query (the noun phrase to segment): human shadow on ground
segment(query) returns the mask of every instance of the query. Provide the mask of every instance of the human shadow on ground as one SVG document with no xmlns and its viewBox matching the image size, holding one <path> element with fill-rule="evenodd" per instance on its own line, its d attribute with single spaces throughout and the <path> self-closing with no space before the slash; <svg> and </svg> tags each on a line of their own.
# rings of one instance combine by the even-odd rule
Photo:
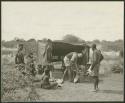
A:
<svg viewBox="0 0 125 103">
<path fill-rule="evenodd" d="M 107 93 L 116 94 L 123 95 L 123 90 L 101 90 L 97 92 L 102 93 Z"/>
<path fill-rule="evenodd" d="M 77 83 L 87 83 L 90 84 L 88 83 L 93 83 L 93 79 L 89 79 L 91 80 L 83 80 Z M 101 79 L 99 79 L 99 83 L 103 83 L 103 80 Z"/>
</svg>

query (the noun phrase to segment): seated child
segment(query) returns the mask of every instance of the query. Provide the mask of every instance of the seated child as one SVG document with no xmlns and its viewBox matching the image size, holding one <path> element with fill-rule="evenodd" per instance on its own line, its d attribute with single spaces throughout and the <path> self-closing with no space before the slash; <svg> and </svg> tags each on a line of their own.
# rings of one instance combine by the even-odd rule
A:
<svg viewBox="0 0 125 103">
<path fill-rule="evenodd" d="M 36 74 L 35 63 L 35 59 L 33 55 L 33 53 L 29 53 L 27 57 L 27 63 L 26 61 L 27 67 L 27 72 L 33 76 L 37 75 Z"/>
<path fill-rule="evenodd" d="M 53 89 L 57 87 L 58 87 L 58 83 L 56 82 L 51 82 L 49 81 L 50 77 L 50 72 L 49 74 L 50 71 L 47 67 L 44 72 L 44 74 L 42 78 L 41 88 L 48 89 Z"/>
</svg>

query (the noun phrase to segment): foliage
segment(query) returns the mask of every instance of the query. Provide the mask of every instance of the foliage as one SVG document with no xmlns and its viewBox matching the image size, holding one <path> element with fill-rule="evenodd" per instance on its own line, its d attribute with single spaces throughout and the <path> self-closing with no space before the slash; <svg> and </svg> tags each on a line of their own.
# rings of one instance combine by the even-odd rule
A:
<svg viewBox="0 0 125 103">
<path fill-rule="evenodd" d="M 16 46 L 17 42 L 13 40 L 11 41 L 2 41 L 1 44 L 3 47 L 10 48 L 14 48 Z"/>
<path fill-rule="evenodd" d="M 99 44 L 100 44 L 100 41 L 97 39 L 96 39 L 92 41 L 94 42 L 92 43 Z"/>
<path fill-rule="evenodd" d="M 1 50 L 1 54 L 3 55 L 12 54 L 13 52 L 14 51 L 5 50 Z"/>
<path fill-rule="evenodd" d="M 124 45 L 124 41 L 122 40 L 118 40 L 114 41 L 102 41 L 101 43 L 103 52 L 104 51 L 119 51 L 123 49 Z"/>
<path fill-rule="evenodd" d="M 124 55 L 123 49 L 121 50 L 120 51 L 120 56 L 123 57 Z"/>
<path fill-rule="evenodd" d="M 67 36 L 66 34 L 63 38 L 63 41 L 69 43 L 81 43 L 85 41 L 73 35 L 69 34 Z"/>
<path fill-rule="evenodd" d="M 33 80 L 32 76 L 26 76 L 22 75 L 22 73 L 15 68 L 14 65 L 15 64 L 8 64 L 10 65 L 4 64 L 2 64 L 2 68 L 1 72 L 2 70 L 1 81 L 2 81 L 1 84 L 1 97 L 2 101 L 6 102 L 10 101 L 8 102 L 13 102 L 22 101 L 20 102 L 35 101 L 36 99 L 36 97 L 34 99 L 34 96 L 38 96 L 37 97 L 37 101 L 39 98 L 38 99 L 39 95 L 36 93 L 36 89 L 34 87 L 33 89 L 33 84 L 32 80 Z M 22 91 L 23 94 L 20 93 Z M 29 88 L 29 90 L 26 89 Z M 19 90 L 20 92 L 18 92 Z"/>
<path fill-rule="evenodd" d="M 67 34 L 69 35 L 65 35 L 62 40 L 63 41 L 69 43 L 77 43 L 75 44 L 80 43 L 82 43 L 87 42 L 85 43 L 92 45 L 90 44 L 94 43 L 98 45 L 101 45 L 101 49 L 104 51 L 118 51 L 122 50 L 124 45 L 124 41 L 120 39 L 118 40 L 112 41 L 108 41 L 104 40 L 100 41 L 101 40 L 96 39 L 92 41 L 86 41 L 79 38 L 78 37 L 71 34 Z M 17 46 L 17 44 L 22 43 L 26 46 L 25 47 L 28 51 L 29 53 L 29 51 L 36 52 L 37 48 L 37 44 L 36 46 L 37 41 L 33 38 L 30 39 L 26 41 L 22 39 L 17 38 L 15 39 L 10 41 L 6 41 L 2 40 L 1 43 L 2 46 L 8 48 L 13 48 Z M 48 39 L 46 38 L 42 38 L 44 39 L 40 41 L 45 41 Z"/>
<path fill-rule="evenodd" d="M 19 71 L 14 68 L 14 58 L 10 57 L 4 57 L 6 58 L 2 58 L 1 73 L 1 98 L 3 102 L 7 102 L 9 101 L 13 102 L 22 101 L 20 102 L 25 101 L 23 102 L 31 101 L 33 101 L 31 102 L 36 101 L 40 98 L 37 91 L 36 92 L 36 87 L 34 88 L 35 87 L 31 87 L 28 85 L 32 83 L 31 82 L 28 77 L 24 78 Z M 102 61 L 101 70 L 104 70 L 100 72 L 104 72 L 106 74 L 110 71 L 114 64 L 118 63 L 119 65 L 118 61 L 120 60 L 118 60 L 119 58 L 104 55 L 104 61 Z M 25 46 L 29 51 L 30 53 L 30 48 L 34 48 L 33 50 L 34 52 L 36 51 L 35 47 L 36 49 L 36 42 L 32 42 L 32 40 L 29 42 L 24 42 Z M 105 45 L 112 44 L 112 46 L 114 42 L 115 45 L 116 43 L 119 48 L 120 46 L 118 45 L 121 45 L 122 48 L 121 42 L 124 42 L 122 41 L 118 41 L 112 42 L 108 41 L 103 41 L 104 44 L 101 45 Z M 30 91 L 27 91 L 26 87 L 29 87 Z M 121 51 L 121 55 L 123 55 L 123 50 L 122 52 L 123 48 Z M 41 92 L 44 96 L 44 93 L 47 91 L 43 92 L 45 91 Z M 107 50 L 110 49 L 112 48 L 107 48 Z M 4 43 L 5 43 L 5 41 L 1 41 Z M 19 91 L 19 93 L 16 92 Z M 8 51 L 3 51 L 6 52 Z M 97 41 L 96 42 L 97 44 Z"/>
<path fill-rule="evenodd" d="M 27 42 L 36 42 L 36 40 L 32 38 L 32 39 L 27 40 Z"/>
</svg>

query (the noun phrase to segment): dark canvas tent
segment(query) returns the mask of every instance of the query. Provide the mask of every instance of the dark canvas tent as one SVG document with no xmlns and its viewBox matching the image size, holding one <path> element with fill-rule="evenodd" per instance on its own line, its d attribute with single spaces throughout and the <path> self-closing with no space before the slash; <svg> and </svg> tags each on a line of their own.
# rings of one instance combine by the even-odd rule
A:
<svg viewBox="0 0 125 103">
<path fill-rule="evenodd" d="M 46 65 L 52 62 L 58 61 L 62 61 L 63 57 L 68 53 L 73 52 L 81 52 L 82 50 L 86 50 L 86 52 L 83 58 L 82 58 L 77 61 L 81 64 L 85 65 L 89 60 L 89 46 L 85 44 L 79 45 L 75 45 L 67 43 L 48 40 L 49 41 L 44 42 L 40 41 L 38 41 L 37 45 L 38 63 L 42 65 Z"/>
</svg>

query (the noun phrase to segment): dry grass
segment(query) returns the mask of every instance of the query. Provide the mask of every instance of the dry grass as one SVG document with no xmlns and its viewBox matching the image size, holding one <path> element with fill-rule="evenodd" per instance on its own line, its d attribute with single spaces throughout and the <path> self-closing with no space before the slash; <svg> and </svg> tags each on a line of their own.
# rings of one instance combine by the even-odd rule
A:
<svg viewBox="0 0 125 103">
<path fill-rule="evenodd" d="M 100 74 L 103 74 L 106 75 L 102 78 L 100 78 L 104 80 L 100 84 L 100 88 L 101 86 L 102 91 L 98 93 L 95 93 L 91 92 L 91 89 L 93 89 L 93 85 L 90 83 L 80 83 L 76 84 L 65 82 L 63 87 L 59 89 L 55 90 L 45 90 L 40 88 L 39 84 L 35 83 L 35 85 L 31 85 L 32 83 L 32 82 L 28 77 L 24 78 L 25 77 L 21 76 L 20 72 L 15 69 L 14 66 L 14 58 L 8 57 L 2 57 L 1 79 L 2 83 L 1 87 L 2 89 L 1 93 L 2 101 L 6 102 L 9 101 L 17 102 L 18 101 L 24 102 L 29 101 L 72 101 L 122 101 L 123 99 L 123 75 L 121 74 L 113 74 L 111 73 L 111 69 L 114 64 L 118 63 L 119 59 L 118 57 L 106 56 L 105 55 L 105 59 L 102 61 L 100 69 Z"/>
<path fill-rule="evenodd" d="M 2 101 L 15 101 L 13 102 L 22 101 L 32 101 L 34 100 L 34 96 L 32 96 L 38 94 L 35 92 L 35 88 L 31 88 L 33 87 L 32 82 L 32 78 L 28 76 L 24 77 L 18 70 L 17 71 L 15 67 L 14 69 L 14 64 L 12 65 L 8 65 L 4 63 L 4 65 L 2 65 L 1 72 L 1 82 L 2 80 L 1 84 L 2 82 L 1 89 L 2 89 L 1 93 Z M 34 94 L 35 93 L 37 94 Z"/>
</svg>

